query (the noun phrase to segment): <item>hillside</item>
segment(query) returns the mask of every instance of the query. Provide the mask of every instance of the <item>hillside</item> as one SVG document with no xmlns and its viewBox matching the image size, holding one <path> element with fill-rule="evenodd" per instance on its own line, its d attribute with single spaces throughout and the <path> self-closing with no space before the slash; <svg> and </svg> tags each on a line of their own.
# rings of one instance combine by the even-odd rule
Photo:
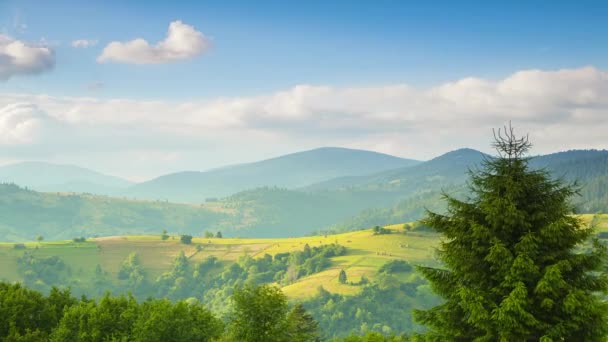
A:
<svg viewBox="0 0 608 342">
<path fill-rule="evenodd" d="M 230 216 L 227 212 L 196 206 L 147 201 L 137 201 L 93 195 L 44 193 L 27 190 L 11 184 L 0 184 L 0 235 L 4 241 L 23 241 L 34 240 L 39 234 L 50 240 L 74 238 L 81 236 L 139 234 L 156 233 L 166 229 L 173 232 L 199 234 L 206 228 L 214 227 L 222 220 Z"/>
<path fill-rule="evenodd" d="M 436 301 L 422 279 L 416 275 L 410 263 L 421 264 L 432 262 L 432 247 L 437 238 L 431 233 L 412 232 L 405 235 L 400 225 L 386 229 L 392 234 L 376 235 L 370 230 L 335 235 L 280 239 L 244 239 L 194 238 L 191 244 L 183 244 L 175 235 L 162 240 L 160 236 L 129 236 L 97 238 L 83 242 L 63 241 L 27 243 L 23 245 L 0 244 L 0 281 L 21 281 L 28 287 L 46 292 L 54 285 L 71 288 L 75 295 L 86 294 L 90 297 L 99 297 L 109 290 L 114 294 L 130 292 L 142 300 L 151 296 L 168 298 L 172 300 L 193 298 L 212 308 L 214 312 L 226 313 L 233 288 L 249 281 L 259 284 L 272 283 L 278 285 L 293 302 L 302 302 L 319 323 L 325 337 L 344 336 L 365 323 L 373 330 L 380 331 L 385 326 L 390 326 L 396 333 L 416 330 L 410 316 L 395 315 L 394 312 L 409 312 L 408 307 L 426 307 Z M 344 283 L 338 282 L 338 275 L 343 270 L 348 278 Z M 417 293 L 425 296 L 416 299 Z"/>
<path fill-rule="evenodd" d="M 312 193 L 328 191 L 338 191 L 354 193 L 361 190 L 376 189 L 399 200 L 389 206 L 382 208 L 369 208 L 333 227 L 338 230 L 349 230 L 357 227 L 416 220 L 420 218 L 426 208 L 441 211 L 444 207 L 441 200 L 442 192 L 461 197 L 467 195 L 465 182 L 468 177 L 467 171 L 480 166 L 484 159 L 491 157 L 478 151 L 461 148 L 410 168 L 392 170 L 368 176 L 345 179 L 338 179 L 314 185 L 308 188 Z M 569 182 L 577 182 L 580 187 L 580 195 L 572 199 L 578 211 L 582 213 L 608 212 L 608 150 L 573 150 L 534 157 L 530 159 L 530 167 L 537 169 L 545 169 L 554 177 Z"/>
<path fill-rule="evenodd" d="M 14 183 L 20 186 L 25 187 L 39 191 L 52 192 L 72 192 L 106 194 L 116 194 L 130 186 L 133 183 L 118 177 L 110 176 L 93 171 L 88 169 L 70 165 L 55 164 L 42 162 L 21 162 L 0 167 L 0 183 Z"/>
<path fill-rule="evenodd" d="M 158 199 L 180 202 L 202 202 L 211 197 L 225 197 L 244 190 L 267 186 L 273 186 L 285 188 L 296 188 L 342 176 L 354 176 L 372 174 L 380 171 L 415 165 L 420 162 L 413 160 L 400 158 L 375 152 L 342 148 L 319 148 L 252 163 L 236 165 L 203 172 L 181 172 L 162 176 L 152 180 L 135 185 L 126 192 L 128 196 L 141 198 Z"/>
<path fill-rule="evenodd" d="M 20 241 L 32 239 L 39 234 L 52 239 L 71 238 L 77 236 L 139 234 L 156 233 L 163 229 L 177 233 L 201 234 L 205 230 L 215 231 L 220 230 L 227 236 L 254 237 L 288 237 L 308 235 L 314 232 L 331 230 L 344 231 L 366 227 L 418 220 L 427 208 L 440 211 L 445 208 L 441 198 L 442 191 L 458 196 L 466 196 L 465 182 L 468 168 L 473 168 L 487 157 L 480 152 L 462 148 L 413 166 L 383 171 L 370 176 L 350 177 L 350 185 L 327 182 L 311 187 L 292 189 L 264 187 L 242 191 L 228 197 L 193 205 L 76 194 L 39 193 L 7 185 L 0 186 L 1 203 L 0 232 L 8 241 Z M 608 212 L 608 151 L 568 151 L 532 158 L 531 167 L 545 167 L 555 176 L 570 181 L 577 179 L 581 187 L 580 196 L 572 199 L 580 213 Z"/>
<path fill-rule="evenodd" d="M 463 183 L 467 176 L 467 170 L 479 165 L 483 160 L 489 156 L 476 150 L 464 148 L 448 152 L 430 160 L 410 167 L 399 168 L 359 177 L 342 177 L 314 184 L 305 189 L 311 191 L 319 191 L 353 189 L 378 189 L 403 192 L 416 191 L 430 186 L 435 188 L 447 184 Z"/>
<path fill-rule="evenodd" d="M 97 298 L 108 290 L 115 294 L 130 292 L 141 299 L 151 296 L 168 298 L 172 300 L 192 298 L 212 307 L 215 312 L 226 312 L 228 300 L 233 288 L 248 282 L 263 284 L 271 283 L 279 286 L 292 302 L 301 302 L 319 323 L 326 337 L 343 336 L 364 326 L 373 331 L 412 332 L 418 329 L 409 313 L 412 308 L 422 308 L 434 305 L 438 300 L 425 281 L 416 272 L 412 265 L 435 265 L 434 249 L 440 237 L 413 223 L 385 226 L 378 235 L 372 230 L 362 230 L 340 234 L 278 239 L 193 238 L 190 244 L 181 243 L 179 236 L 168 236 L 163 240 L 160 235 L 99 237 L 82 242 L 66 241 L 34 242 L 19 244 L 0 243 L 0 281 L 22 281 L 27 287 L 47 292 L 51 286 L 70 287 L 75 295 L 84 294 Z M 581 218 L 587 223 L 594 221 L 601 238 L 608 236 L 608 215 L 597 216 L 585 215 Z M 343 271 L 347 279 L 339 282 L 339 275 Z"/>
</svg>

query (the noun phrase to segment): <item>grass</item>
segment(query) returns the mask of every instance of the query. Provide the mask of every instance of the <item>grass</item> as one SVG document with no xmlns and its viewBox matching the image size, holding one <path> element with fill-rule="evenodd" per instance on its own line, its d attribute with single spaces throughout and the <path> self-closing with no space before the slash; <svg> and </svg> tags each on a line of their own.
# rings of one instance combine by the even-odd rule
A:
<svg viewBox="0 0 608 342">
<path fill-rule="evenodd" d="M 338 283 L 338 273 L 344 268 L 349 282 L 357 282 L 364 276 L 371 280 L 376 277 L 378 268 L 390 260 L 399 259 L 405 260 L 413 264 L 428 264 L 434 262 L 434 248 L 439 238 L 437 234 L 429 233 L 403 233 L 402 224 L 384 227 L 390 230 L 392 234 L 376 235 L 370 230 L 355 231 L 336 235 L 275 239 L 203 238 L 195 237 L 190 245 L 182 244 L 178 236 L 173 236 L 163 242 L 159 236 L 120 236 L 91 239 L 83 243 L 75 243 L 71 241 L 31 242 L 25 243 L 26 249 L 15 249 L 13 243 L 0 243 L 0 280 L 21 281 L 17 268 L 17 258 L 27 251 L 43 256 L 55 255 L 64 260 L 74 272 L 74 277 L 92 277 L 95 269 L 98 264 L 115 279 L 122 261 L 132 252 L 137 253 L 143 265 L 153 279 L 169 269 L 174 258 L 183 251 L 194 263 L 213 255 L 224 262 L 231 262 L 246 254 L 255 257 L 302 250 L 306 244 L 313 247 L 335 243 L 345 246 L 348 250 L 346 255 L 332 258 L 332 266 L 324 271 L 302 278 L 290 285 L 283 287 L 284 292 L 291 298 L 299 299 L 314 296 L 321 284 L 327 291 L 345 294 L 356 294 L 362 287 Z M 608 215 L 601 215 L 597 227 L 598 231 L 608 231 Z M 580 215 L 584 222 L 590 223 L 594 215 Z"/>
<path fill-rule="evenodd" d="M 400 225 L 387 227 L 394 233 L 385 235 L 373 235 L 372 230 L 366 230 L 333 235 L 277 239 L 203 238 L 195 237 L 190 245 L 182 244 L 178 236 L 173 236 L 164 241 L 158 236 L 120 236 L 97 238 L 80 244 L 70 241 L 33 242 L 25 243 L 26 249 L 15 249 L 13 243 L 0 243 L 0 279 L 11 281 L 21 280 L 17 270 L 17 258 L 27 251 L 43 256 L 57 255 L 74 271 L 74 277 L 83 278 L 92 276 L 98 264 L 115 278 L 122 262 L 132 251 L 138 254 L 143 265 L 152 279 L 169 270 L 175 257 L 182 251 L 194 262 L 213 256 L 225 262 L 235 261 L 241 256 L 261 257 L 265 254 L 274 254 L 302 250 L 307 243 L 311 247 L 337 243 L 347 247 L 347 255 L 332 258 L 332 266 L 322 272 L 300 279 L 295 283 L 284 287 L 286 294 L 293 298 L 302 298 L 314 295 L 318 286 L 323 285 L 328 291 L 349 294 L 358 292 L 360 287 L 341 284 L 336 280 L 341 269 L 345 270 L 350 281 L 357 282 L 364 276 L 373 279 L 379 266 L 393 259 L 404 259 L 415 263 L 426 262 L 431 258 L 433 242 L 437 236 L 430 234 L 417 234 L 403 235 Z"/>
</svg>

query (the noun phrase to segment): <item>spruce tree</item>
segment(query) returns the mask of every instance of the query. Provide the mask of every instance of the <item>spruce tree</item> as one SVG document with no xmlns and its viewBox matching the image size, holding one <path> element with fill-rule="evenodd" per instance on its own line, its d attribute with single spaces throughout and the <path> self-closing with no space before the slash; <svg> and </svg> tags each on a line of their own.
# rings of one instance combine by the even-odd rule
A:
<svg viewBox="0 0 608 342">
<path fill-rule="evenodd" d="M 447 214 L 428 212 L 423 223 L 444 236 L 437 252 L 442 264 L 442 268 L 418 267 L 430 282 L 434 291 L 444 299 L 444 303 L 428 310 L 417 310 L 413 313 L 419 322 L 430 327 L 425 337 L 432 340 L 480 341 L 602 341 L 606 339 L 608 328 L 608 308 L 604 298 L 608 285 L 605 271 L 607 251 L 593 236 L 593 227 L 584 225 L 573 213 L 573 207 L 569 201 L 577 192 L 577 187 L 552 178 L 546 171 L 529 169 L 526 154 L 531 146 L 527 137 L 519 138 L 514 135 L 512 127 L 496 133 L 494 145 L 500 155 L 486 159 L 480 170 L 470 172 L 469 197 L 464 201 L 445 195 L 448 206 Z"/>
</svg>

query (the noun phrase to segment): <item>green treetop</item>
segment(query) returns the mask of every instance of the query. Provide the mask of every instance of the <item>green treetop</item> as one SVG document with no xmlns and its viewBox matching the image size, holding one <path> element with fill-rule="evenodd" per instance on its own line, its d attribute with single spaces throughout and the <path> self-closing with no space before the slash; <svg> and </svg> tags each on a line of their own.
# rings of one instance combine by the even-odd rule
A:
<svg viewBox="0 0 608 342">
<path fill-rule="evenodd" d="M 589 241 L 593 233 L 593 227 L 585 227 L 575 215 L 568 199 L 577 193 L 576 187 L 551 178 L 545 170 L 529 170 L 526 155 L 530 145 L 527 138 L 516 138 L 511 127 L 503 133 L 499 130 L 494 145 L 499 153 L 498 157 L 486 160 L 481 171 L 471 172 L 470 189 L 472 195 L 464 202 L 446 195 L 448 210 L 445 215 L 429 212 L 422 222 L 445 236 L 437 252 L 444 268 L 419 267 L 436 292 L 445 299 L 444 303 L 429 310 L 414 312 L 417 320 L 431 328 L 425 337 L 441 340 L 492 341 L 556 341 L 561 340 L 604 341 L 608 331 L 607 304 L 599 295 L 607 290 L 608 284 L 604 269 L 607 255 L 606 248 L 595 240 Z"/>
</svg>

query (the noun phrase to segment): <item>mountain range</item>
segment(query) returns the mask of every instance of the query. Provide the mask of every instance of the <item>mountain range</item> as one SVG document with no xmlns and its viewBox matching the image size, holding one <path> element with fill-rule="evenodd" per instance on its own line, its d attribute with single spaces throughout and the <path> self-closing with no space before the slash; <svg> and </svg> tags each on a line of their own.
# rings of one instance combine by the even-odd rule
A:
<svg viewBox="0 0 608 342">
<path fill-rule="evenodd" d="M 339 177 L 368 175 L 387 170 L 416 165 L 422 162 L 416 160 L 400 158 L 375 152 L 342 148 L 327 147 L 307 151 L 299 152 L 257 162 L 230 166 L 203 172 L 192 171 L 169 174 L 133 186 L 125 193 L 129 196 L 139 198 L 160 199 L 181 202 L 202 202 L 211 197 L 225 197 L 241 191 L 266 186 L 273 186 L 291 189 L 307 186 L 319 182 Z"/>
<path fill-rule="evenodd" d="M 440 211 L 444 209 L 443 193 L 463 197 L 467 195 L 466 181 L 469 176 L 468 171 L 477 169 L 491 156 L 472 149 L 458 149 L 424 162 L 398 158 L 372 152 L 331 148 L 326 148 L 298 153 L 254 163 L 237 165 L 205 172 L 176 173 L 135 185 L 94 173 L 97 178 L 87 178 L 118 190 L 121 199 L 88 195 L 69 194 L 70 188 L 54 188 L 62 194 L 48 194 L 11 187 L 0 188 L 2 215 L 0 219 L 0 232 L 17 241 L 51 230 L 61 238 L 79 235 L 148 233 L 165 228 L 176 233 L 201 234 L 205 230 L 222 230 L 225 236 L 258 237 L 280 237 L 299 236 L 320 231 L 357 229 L 377 225 L 417 220 L 429 209 Z M 554 177 L 570 182 L 578 181 L 581 195 L 572 199 L 579 212 L 593 213 L 608 210 L 608 150 L 574 150 L 532 157 L 529 164 L 533 169 L 544 168 Z M 26 177 L 24 171 L 20 179 L 29 183 L 15 183 L 36 190 L 43 189 L 46 185 L 34 176 Z M 77 176 L 56 175 L 51 184 L 72 184 Z M 190 204 L 163 204 L 168 199 L 177 202 L 194 202 Z M 134 197 L 150 199 L 133 201 Z M 0 175 L 9 173 L 0 168 Z"/>
<path fill-rule="evenodd" d="M 0 183 L 14 183 L 18 185 L 39 191 L 48 192 L 70 192 L 104 194 L 117 194 L 132 185 L 130 181 L 117 177 L 107 175 L 88 169 L 72 165 L 57 164 L 42 162 L 31 161 L 12 164 L 0 167 Z"/>
</svg>

